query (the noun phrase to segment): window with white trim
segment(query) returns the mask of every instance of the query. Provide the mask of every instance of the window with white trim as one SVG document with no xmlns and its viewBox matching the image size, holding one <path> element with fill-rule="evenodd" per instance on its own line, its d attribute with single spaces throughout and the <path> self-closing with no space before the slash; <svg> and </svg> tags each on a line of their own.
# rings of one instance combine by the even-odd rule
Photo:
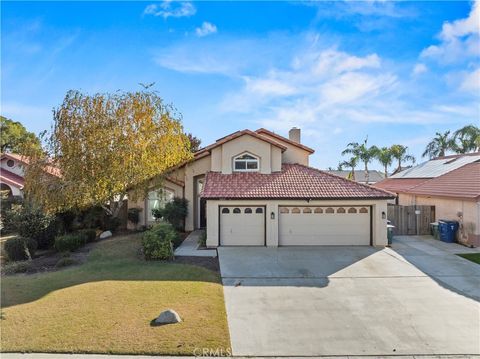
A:
<svg viewBox="0 0 480 359">
<path fill-rule="evenodd" d="M 162 208 L 166 205 L 165 204 L 172 201 L 174 197 L 174 192 L 168 189 L 161 189 L 148 192 L 147 209 L 148 221 L 154 221 L 155 219 L 152 213 L 152 210 Z"/>
<path fill-rule="evenodd" d="M 234 171 L 243 172 L 254 172 L 259 171 L 259 158 L 249 153 L 244 153 L 234 158 Z"/>
</svg>

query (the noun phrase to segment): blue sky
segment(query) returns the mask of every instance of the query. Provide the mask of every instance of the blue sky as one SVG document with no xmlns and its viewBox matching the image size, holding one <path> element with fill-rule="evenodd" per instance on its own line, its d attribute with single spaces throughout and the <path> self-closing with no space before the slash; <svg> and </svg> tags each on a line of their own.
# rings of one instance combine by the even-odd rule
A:
<svg viewBox="0 0 480 359">
<path fill-rule="evenodd" d="M 418 159 L 426 144 L 436 131 L 453 130 L 470 123 L 480 124 L 480 5 L 473 2 L 390 2 L 386 1 L 338 2 L 3 2 L 1 6 L 1 115 L 23 122 L 28 129 L 37 133 L 50 127 L 52 120 L 51 108 L 58 106 L 69 89 L 79 89 L 89 93 L 140 89 L 139 83 L 156 82 L 155 88 L 167 103 L 172 103 L 182 114 L 185 129 L 202 139 L 204 145 L 239 129 L 265 127 L 285 136 L 292 125 L 302 128 L 302 142 L 316 149 L 310 163 L 318 168 L 335 167 L 341 159 L 340 153 L 348 142 L 361 141 L 368 135 L 369 143 L 381 146 L 400 143 L 408 146 Z"/>
</svg>

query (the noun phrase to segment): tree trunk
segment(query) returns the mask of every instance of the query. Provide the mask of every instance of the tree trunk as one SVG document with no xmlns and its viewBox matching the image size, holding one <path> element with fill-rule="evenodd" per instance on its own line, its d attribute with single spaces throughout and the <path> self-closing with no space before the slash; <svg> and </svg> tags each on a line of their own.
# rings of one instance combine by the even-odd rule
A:
<svg viewBox="0 0 480 359">
<path fill-rule="evenodd" d="M 388 165 L 385 164 L 384 167 L 384 177 L 387 178 L 388 178 Z"/>
<path fill-rule="evenodd" d="M 354 182 L 355 180 L 355 169 L 353 166 L 351 170 L 352 172 L 351 173 L 351 177 Z"/>
<path fill-rule="evenodd" d="M 365 164 L 365 183 L 368 184 L 369 184 L 369 178 L 368 165 L 366 161 Z"/>
</svg>

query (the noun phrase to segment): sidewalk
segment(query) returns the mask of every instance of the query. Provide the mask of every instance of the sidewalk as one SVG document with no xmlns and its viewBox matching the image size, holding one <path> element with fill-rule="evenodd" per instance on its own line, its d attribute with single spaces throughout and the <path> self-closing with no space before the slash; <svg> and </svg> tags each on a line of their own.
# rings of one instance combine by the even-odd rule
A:
<svg viewBox="0 0 480 359">
<path fill-rule="evenodd" d="M 174 252 L 174 256 L 184 256 L 207 257 L 217 257 L 217 253 L 216 249 L 198 249 L 198 241 L 202 233 L 202 230 L 196 230 L 192 232 Z"/>
</svg>

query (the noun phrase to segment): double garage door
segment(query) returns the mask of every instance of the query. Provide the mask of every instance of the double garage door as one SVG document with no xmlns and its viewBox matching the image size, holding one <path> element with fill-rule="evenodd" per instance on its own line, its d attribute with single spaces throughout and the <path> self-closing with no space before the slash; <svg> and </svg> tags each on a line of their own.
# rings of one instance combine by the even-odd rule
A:
<svg viewBox="0 0 480 359">
<path fill-rule="evenodd" d="M 371 208 L 367 206 L 344 206 L 326 207 L 318 206 L 279 206 L 279 215 L 278 242 L 279 246 L 296 246 L 335 245 L 371 245 Z M 266 244 L 265 235 L 266 213 L 264 206 L 228 206 L 220 207 L 220 246 L 237 246 L 241 245 L 254 246 L 262 246 Z"/>
</svg>

